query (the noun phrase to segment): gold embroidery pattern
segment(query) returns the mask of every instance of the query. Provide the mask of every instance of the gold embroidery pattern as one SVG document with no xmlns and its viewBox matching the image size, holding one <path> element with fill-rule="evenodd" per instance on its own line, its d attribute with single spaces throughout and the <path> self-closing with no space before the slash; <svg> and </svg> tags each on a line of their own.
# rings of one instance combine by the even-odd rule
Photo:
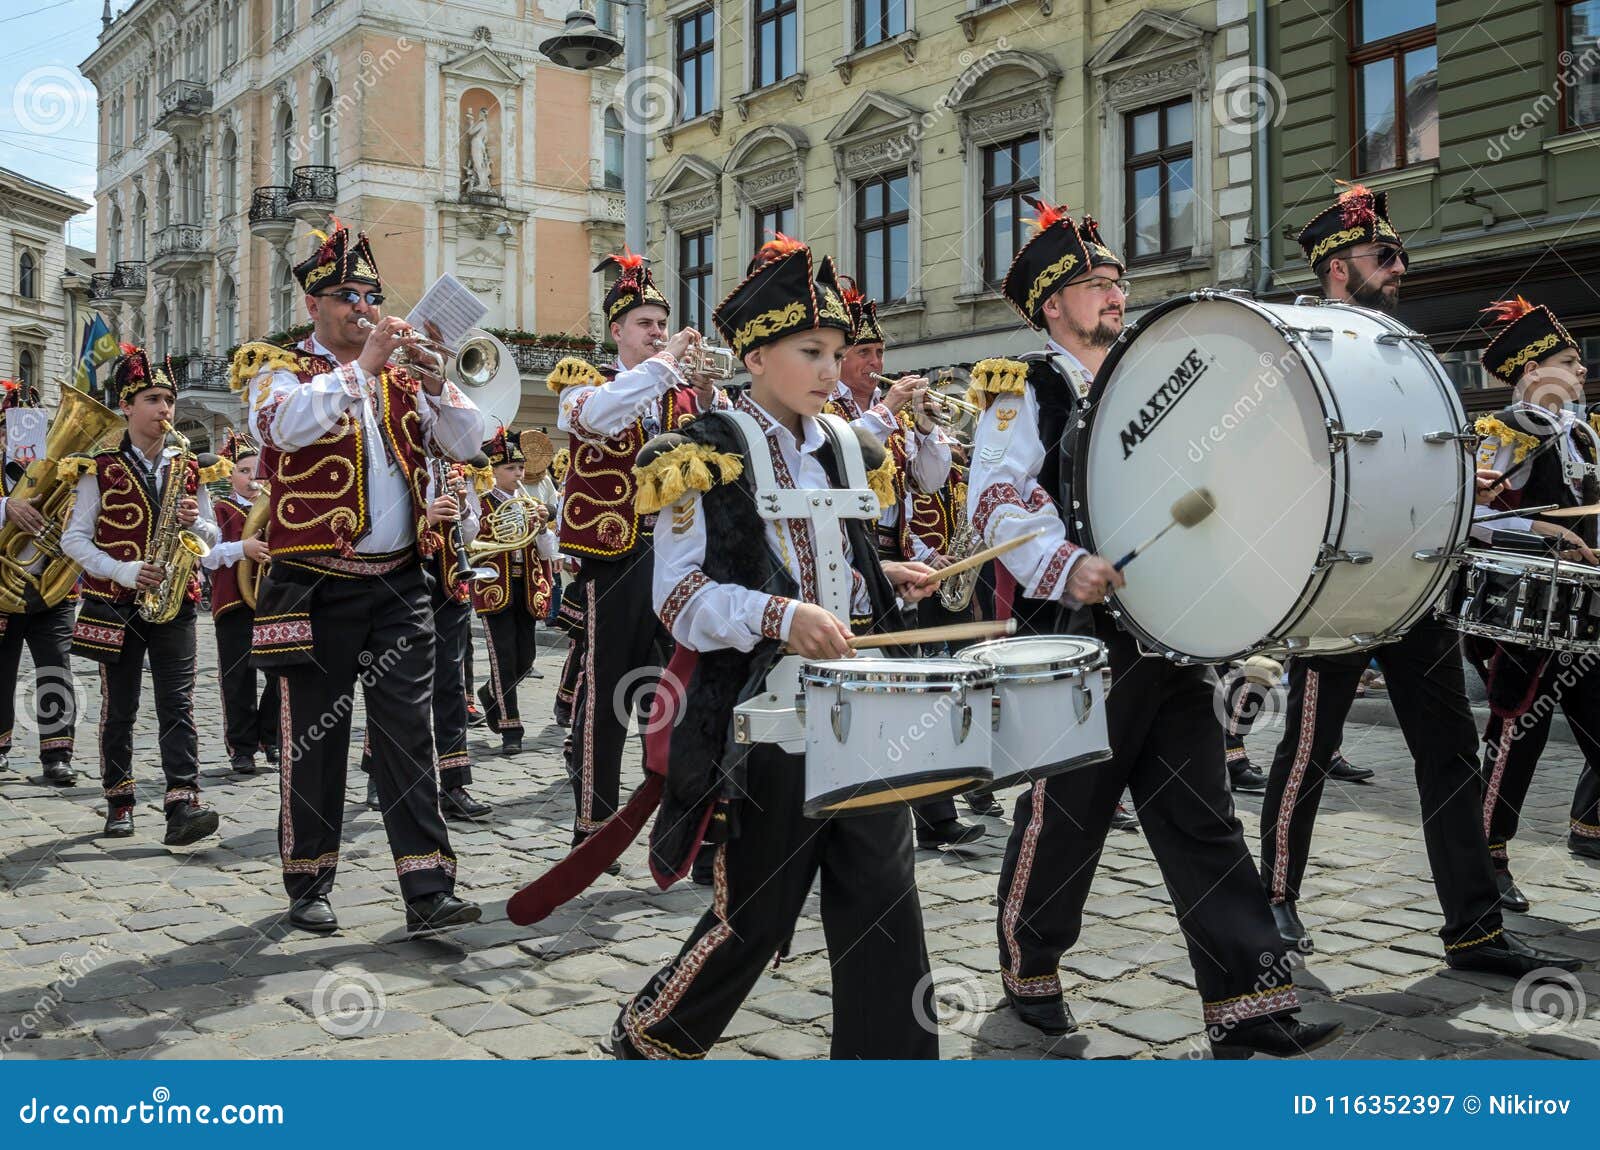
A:
<svg viewBox="0 0 1600 1150">
<path fill-rule="evenodd" d="M 1314 264 L 1325 255 L 1336 248 L 1361 241 L 1366 234 L 1366 229 L 1363 225 L 1332 233 L 1314 246 L 1307 261 Z"/>
<path fill-rule="evenodd" d="M 1078 264 L 1078 255 L 1068 252 L 1048 266 L 1035 278 L 1027 296 L 1025 309 L 1030 315 L 1034 312 L 1041 298 L 1060 277 L 1069 273 Z"/>
<path fill-rule="evenodd" d="M 673 507 L 672 512 L 673 523 L 671 529 L 674 535 L 681 535 L 686 533 L 692 528 L 695 517 L 696 502 L 692 501 L 688 503 Z"/>
<path fill-rule="evenodd" d="M 998 424 L 999 430 L 1004 431 L 1008 430 L 1010 422 L 1015 418 L 1018 413 L 1018 409 L 1011 407 L 996 410 L 996 417 Z"/>
<path fill-rule="evenodd" d="M 821 294 L 822 301 L 821 314 L 826 317 L 835 319 L 849 327 L 852 326 L 848 313 L 839 297 L 830 290 L 824 289 Z"/>
<path fill-rule="evenodd" d="M 620 296 L 614 301 L 608 312 L 608 320 L 615 319 L 618 314 L 635 303 L 635 297 L 631 292 Z"/>
<path fill-rule="evenodd" d="M 1549 332 L 1539 339 L 1527 345 L 1519 352 L 1503 361 L 1496 370 L 1496 374 L 1509 378 L 1527 362 L 1544 354 L 1561 341 L 1557 333 Z"/>
<path fill-rule="evenodd" d="M 772 309 L 757 316 L 737 329 L 734 338 L 734 349 L 739 355 L 756 340 L 780 333 L 804 320 L 807 306 L 804 301 L 796 300 L 781 308 Z"/>
<path fill-rule="evenodd" d="M 337 269 L 337 263 L 327 263 L 313 269 L 306 277 L 304 287 L 305 293 L 310 294 L 310 289 L 333 274 Z"/>
</svg>

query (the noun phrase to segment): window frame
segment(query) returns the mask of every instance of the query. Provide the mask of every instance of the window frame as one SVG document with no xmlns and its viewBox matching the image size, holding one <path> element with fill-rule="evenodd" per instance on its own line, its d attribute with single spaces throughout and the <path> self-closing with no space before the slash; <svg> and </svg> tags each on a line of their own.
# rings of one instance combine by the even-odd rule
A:
<svg viewBox="0 0 1600 1150">
<path fill-rule="evenodd" d="M 752 205 L 749 211 L 751 223 L 749 252 L 752 257 L 765 240 L 767 221 L 776 215 L 781 223 L 781 213 L 788 213 L 792 222 L 785 228 L 774 228 L 792 236 L 796 235 L 798 219 L 798 206 L 794 197 L 783 200 L 778 200 L 758 205 Z"/>
<path fill-rule="evenodd" d="M 1042 196 L 1042 172 L 1044 161 L 1044 148 L 1039 132 L 1028 132 L 1008 139 L 978 146 L 981 168 L 978 175 L 980 196 L 979 217 L 982 234 L 982 287 L 989 288 L 1000 286 L 1015 254 L 1023 242 L 1022 196 L 1031 193 L 1036 199 Z M 1008 184 L 1005 191 L 991 190 L 990 177 L 993 154 L 1002 149 L 1011 150 L 1013 165 L 1017 162 L 1016 151 L 1030 141 L 1034 144 L 1039 153 L 1035 174 L 1031 179 Z M 1015 210 L 1012 227 L 1014 244 L 1009 254 L 1003 254 L 992 248 L 993 234 L 990 216 L 991 206 L 1003 199 L 1013 199 Z M 1022 186 L 1031 183 L 1031 187 Z"/>
<path fill-rule="evenodd" d="M 711 315 L 716 303 L 716 231 L 714 223 L 707 223 L 700 226 L 676 231 L 674 248 L 678 322 L 683 326 L 692 326 L 702 331 L 711 330 Z M 687 262 L 688 244 L 697 242 L 703 245 L 700 254 L 703 261 L 692 265 Z M 704 281 L 703 294 L 696 300 L 691 298 L 691 278 Z"/>
<path fill-rule="evenodd" d="M 1572 104 L 1568 97 L 1570 89 L 1576 86 L 1559 81 L 1560 59 L 1572 52 L 1568 38 L 1567 15 L 1569 10 L 1585 0 L 1556 0 L 1556 60 L 1558 67 L 1558 133 L 1581 132 L 1600 125 L 1600 118 L 1585 122 L 1577 122 L 1572 119 Z"/>
<path fill-rule="evenodd" d="M 17 370 L 18 382 L 27 385 L 38 386 L 39 382 L 36 377 L 39 365 L 33 345 L 23 344 L 18 347 L 17 354 Z"/>
<path fill-rule="evenodd" d="M 865 295 L 878 301 L 880 307 L 890 307 L 909 301 L 912 297 L 914 261 L 911 252 L 914 237 L 911 222 L 915 213 L 912 209 L 915 191 L 910 166 L 858 178 L 852 182 L 851 193 L 854 270 L 856 280 Z M 866 240 L 870 233 L 881 232 L 888 236 L 897 225 L 905 229 L 907 257 L 907 282 L 903 293 L 894 295 L 889 294 L 891 261 L 887 256 L 893 247 L 886 240 L 883 259 L 884 279 L 882 283 L 870 282 L 866 270 Z M 864 215 L 864 194 L 873 185 L 883 186 L 885 214 L 868 220 Z M 907 207 L 898 211 L 889 210 L 891 201 L 890 187 L 895 179 L 905 179 Z"/>
<path fill-rule="evenodd" d="M 622 117 L 615 107 L 607 106 L 601 112 L 601 140 L 602 144 L 601 163 L 601 187 L 615 192 L 623 190 L 626 161 L 625 128 Z M 616 149 L 617 166 L 613 169 L 610 164 L 611 152 L 614 145 Z M 615 131 L 611 125 L 611 120 L 615 120 Z M 611 179 L 614 173 L 615 182 Z"/>
<path fill-rule="evenodd" d="M 30 248 L 22 248 L 18 257 L 18 271 L 16 295 L 20 298 L 37 301 L 40 297 L 39 292 L 39 282 L 40 261 Z"/>
<path fill-rule="evenodd" d="M 1403 170 L 1419 163 L 1436 162 L 1432 160 L 1411 161 L 1407 158 L 1404 126 L 1406 122 L 1405 86 L 1403 71 L 1405 58 L 1411 51 L 1437 45 L 1437 1 L 1434 23 L 1368 43 L 1358 43 L 1361 7 L 1367 0 L 1355 0 L 1348 6 L 1347 73 L 1349 80 L 1348 111 L 1352 132 L 1350 158 L 1352 174 L 1362 177 Z M 1362 138 L 1360 73 L 1362 69 L 1385 58 L 1392 58 L 1395 101 L 1395 163 L 1392 167 L 1363 170 L 1361 163 L 1361 142 Z"/>
<path fill-rule="evenodd" d="M 1197 246 L 1193 237 L 1187 250 L 1170 246 L 1168 196 L 1170 181 L 1165 175 L 1168 164 L 1182 153 L 1190 162 L 1190 188 L 1194 202 L 1199 203 L 1195 173 L 1197 167 L 1195 142 L 1192 128 L 1190 139 L 1183 145 L 1166 145 L 1168 110 L 1179 105 L 1188 105 L 1191 125 L 1194 117 L 1193 95 L 1182 94 L 1160 102 L 1123 110 L 1123 139 L 1123 248 L 1129 266 L 1162 263 L 1191 256 Z M 1136 230 L 1134 225 L 1137 208 L 1134 183 L 1136 172 L 1153 166 L 1161 168 L 1158 249 L 1154 252 L 1141 255 L 1135 253 Z M 1156 112 L 1158 128 L 1158 145 L 1153 152 L 1133 153 L 1134 121 L 1138 116 Z M 1200 222 L 1197 217 L 1193 222 L 1193 232 L 1198 235 Z"/>
<path fill-rule="evenodd" d="M 718 70 L 716 64 L 717 35 L 715 5 L 706 4 L 672 19 L 674 74 L 679 86 L 680 100 L 675 122 L 682 123 L 710 113 L 717 107 Z M 681 94 L 687 90 L 684 78 L 686 64 L 690 64 L 698 70 L 707 55 L 711 58 L 706 70 L 711 91 L 706 92 L 707 85 L 697 82 L 698 109 L 692 113 L 683 105 Z M 708 37 L 697 42 L 692 50 L 685 52 L 682 45 L 684 29 L 691 21 L 697 23 L 706 17 L 710 20 Z"/>
<path fill-rule="evenodd" d="M 912 28 L 912 16 L 910 10 L 910 0 L 900 0 L 902 26 L 897 30 L 891 31 L 886 28 L 888 10 L 893 0 L 852 0 L 851 7 L 853 11 L 850 51 L 861 51 L 887 43 L 904 34 Z M 867 43 L 865 39 L 867 28 L 867 10 L 870 3 L 878 6 L 881 24 L 886 26 L 877 40 Z"/>
<path fill-rule="evenodd" d="M 750 0 L 750 81 L 748 87 L 750 91 L 757 91 L 783 83 L 802 73 L 804 62 L 804 33 L 801 23 L 799 0 L 771 0 L 773 7 L 770 12 L 761 13 L 760 8 L 764 0 Z M 763 26 L 772 22 L 778 25 L 774 38 L 775 55 L 774 78 L 767 81 L 761 80 L 761 34 Z M 794 71 L 781 74 L 784 41 L 782 34 L 783 17 L 793 15 Z"/>
</svg>

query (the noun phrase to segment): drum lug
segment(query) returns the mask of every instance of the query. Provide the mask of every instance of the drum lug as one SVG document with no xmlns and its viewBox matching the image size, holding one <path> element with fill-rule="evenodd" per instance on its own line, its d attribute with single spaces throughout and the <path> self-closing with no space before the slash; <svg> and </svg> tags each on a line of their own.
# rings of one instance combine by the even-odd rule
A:
<svg viewBox="0 0 1600 1150">
<path fill-rule="evenodd" d="M 1337 420 L 1329 418 L 1324 421 L 1330 438 L 1330 452 L 1336 452 L 1348 446 L 1349 442 L 1370 443 L 1381 441 L 1383 434 L 1381 430 L 1373 428 L 1357 431 L 1345 431 Z"/>
<path fill-rule="evenodd" d="M 1381 346 L 1397 346 L 1409 342 L 1416 342 L 1427 348 L 1432 349 L 1425 336 L 1420 333 L 1412 331 L 1404 332 L 1386 332 L 1376 336 L 1376 342 Z"/>
<path fill-rule="evenodd" d="M 971 731 L 973 715 L 971 705 L 963 701 L 956 705 L 952 712 L 952 726 L 955 739 L 958 745 L 964 743 Z"/>
<path fill-rule="evenodd" d="M 1375 634 L 1358 632 L 1348 636 L 1349 641 L 1353 644 L 1359 647 L 1369 647 L 1375 645 L 1378 641 L 1380 637 Z"/>
<path fill-rule="evenodd" d="M 830 721 L 833 732 L 838 742 L 843 743 L 847 741 L 850 727 L 851 708 L 849 702 L 845 700 L 840 700 L 833 703 L 830 710 Z"/>
<path fill-rule="evenodd" d="M 1314 307 L 1323 305 L 1325 301 L 1322 297 L 1308 294 L 1299 294 L 1294 297 L 1293 306 L 1303 306 Z"/>
<path fill-rule="evenodd" d="M 1337 563 L 1349 563 L 1353 565 L 1364 565 L 1370 563 L 1373 557 L 1371 553 L 1359 551 L 1347 551 L 1336 549 L 1325 543 L 1321 547 L 1321 551 L 1316 566 L 1316 570 L 1323 570 Z"/>
<path fill-rule="evenodd" d="M 1074 711 L 1077 723 L 1080 725 L 1086 722 L 1092 710 L 1093 702 L 1093 695 L 1081 679 L 1074 684 L 1072 693 Z"/>
<path fill-rule="evenodd" d="M 1438 563 L 1447 561 L 1455 555 L 1452 548 L 1435 548 L 1433 549 L 1419 550 L 1414 552 L 1412 557 L 1416 561 L 1428 563 Z"/>
<path fill-rule="evenodd" d="M 1310 645 L 1310 639 L 1303 637 L 1285 637 L 1281 645 L 1285 651 L 1290 653 L 1307 649 Z"/>
<path fill-rule="evenodd" d="M 1305 328 L 1290 326 L 1283 328 L 1288 334 L 1312 341 L 1321 342 L 1330 342 L 1333 337 L 1333 329 L 1329 327 L 1321 327 Z"/>
<path fill-rule="evenodd" d="M 991 730 L 997 733 L 1000 729 L 1002 724 L 1002 699 L 998 692 L 991 697 Z"/>
<path fill-rule="evenodd" d="M 734 740 L 736 744 L 750 744 L 748 717 L 742 714 L 734 713 Z"/>
</svg>

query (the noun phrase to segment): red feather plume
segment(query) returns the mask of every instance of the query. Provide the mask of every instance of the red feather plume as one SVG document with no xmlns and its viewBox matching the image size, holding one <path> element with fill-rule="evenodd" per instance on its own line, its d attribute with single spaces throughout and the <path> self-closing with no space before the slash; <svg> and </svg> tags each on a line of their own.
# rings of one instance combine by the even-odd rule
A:
<svg viewBox="0 0 1600 1150">
<path fill-rule="evenodd" d="M 1495 323 L 1508 324 L 1521 318 L 1534 310 L 1534 306 L 1518 294 L 1513 300 L 1500 300 L 1481 310 L 1481 314 L 1488 316 Z"/>
<path fill-rule="evenodd" d="M 1342 223 L 1345 228 L 1369 225 L 1375 217 L 1373 193 L 1362 184 L 1351 184 L 1342 180 L 1335 181 L 1346 189 L 1338 196 Z"/>
<path fill-rule="evenodd" d="M 613 259 L 624 272 L 636 272 L 644 265 L 644 256 L 631 252 L 625 243 L 622 255 L 613 255 Z"/>
<path fill-rule="evenodd" d="M 763 243 L 757 251 L 755 257 L 758 264 L 763 266 L 786 256 L 805 249 L 804 242 L 793 238 L 783 233 L 774 231 L 773 238 Z"/>
<path fill-rule="evenodd" d="M 861 304 L 865 298 L 853 277 L 845 275 L 837 276 L 842 301 L 847 304 Z"/>
<path fill-rule="evenodd" d="M 1035 209 L 1035 216 L 1031 222 L 1037 232 L 1041 232 L 1058 222 L 1068 217 L 1068 205 L 1052 206 L 1039 200 L 1029 197 L 1025 197 L 1027 202 Z"/>
</svg>

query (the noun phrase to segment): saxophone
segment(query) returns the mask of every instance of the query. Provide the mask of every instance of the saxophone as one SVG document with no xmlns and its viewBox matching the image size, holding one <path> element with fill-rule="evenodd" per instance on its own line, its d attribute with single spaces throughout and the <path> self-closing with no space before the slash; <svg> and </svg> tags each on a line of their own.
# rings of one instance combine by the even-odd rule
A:
<svg viewBox="0 0 1600 1150">
<path fill-rule="evenodd" d="M 167 479 L 149 553 L 144 561 L 164 568 L 161 583 L 139 593 L 137 611 L 140 618 L 152 623 L 165 623 L 175 618 L 185 598 L 196 562 L 209 552 L 209 545 L 196 533 L 178 524 L 178 504 L 188 494 L 185 479 L 190 461 L 196 458 L 190 450 L 190 441 L 166 421 L 162 421 L 163 430 L 177 442 L 177 446 L 165 448 L 163 454 L 169 461 Z"/>
<path fill-rule="evenodd" d="M 947 555 L 953 562 L 967 559 L 981 547 L 981 540 L 974 535 L 966 513 L 967 485 L 959 480 L 951 484 L 951 520 L 954 526 Z M 951 612 L 965 611 L 970 605 L 980 574 L 980 568 L 974 568 L 941 581 L 938 594 L 941 605 Z"/>
</svg>

